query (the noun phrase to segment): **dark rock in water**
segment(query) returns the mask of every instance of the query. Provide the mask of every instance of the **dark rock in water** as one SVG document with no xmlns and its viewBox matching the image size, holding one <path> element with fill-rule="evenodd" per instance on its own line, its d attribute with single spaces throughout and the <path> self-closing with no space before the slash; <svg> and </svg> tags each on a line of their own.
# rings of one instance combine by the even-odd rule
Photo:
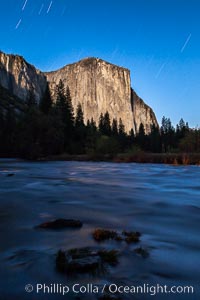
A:
<svg viewBox="0 0 200 300">
<path fill-rule="evenodd" d="M 80 249 L 73 249 L 66 252 L 59 250 L 57 254 L 56 261 L 56 267 L 59 272 L 64 273 L 72 274 L 72 273 L 76 274 L 83 273 L 96 273 L 101 270 L 102 266 L 102 263 L 100 257 L 97 252 L 92 251 L 88 248 L 82 248 Z"/>
<path fill-rule="evenodd" d="M 61 250 L 59 250 L 56 257 L 56 267 L 59 272 L 64 273 L 66 272 L 66 268 L 68 264 L 67 258 L 65 252 Z"/>
<path fill-rule="evenodd" d="M 141 236 L 141 233 L 137 232 L 131 232 L 123 231 L 122 233 L 125 237 L 125 241 L 128 243 L 133 243 L 138 242 L 140 241 L 139 237 Z"/>
<path fill-rule="evenodd" d="M 113 249 L 111 250 L 101 249 L 103 250 L 94 250 L 90 248 L 86 247 L 87 248 L 78 248 L 72 249 L 67 252 L 71 257 L 73 259 L 80 259 L 88 257 L 95 257 L 99 256 L 102 262 L 111 265 L 116 265 L 118 262 L 118 251 Z"/>
<path fill-rule="evenodd" d="M 97 256 L 98 254 L 98 252 L 97 251 L 92 249 L 88 247 L 83 247 L 85 248 L 74 248 L 67 251 L 67 254 L 73 259 L 78 259 L 90 256 Z"/>
<path fill-rule="evenodd" d="M 38 228 L 49 229 L 56 229 L 73 228 L 81 228 L 83 224 L 82 223 L 82 222 L 78 220 L 68 219 L 56 219 L 56 220 L 48 222 L 43 223 L 38 226 Z"/>
<path fill-rule="evenodd" d="M 133 251 L 136 253 L 142 256 L 143 258 L 147 258 L 149 256 L 149 252 L 145 249 L 141 247 L 137 248 Z"/>
<path fill-rule="evenodd" d="M 15 175 L 14 173 L 11 173 L 7 174 L 7 177 L 11 177 Z"/>
<path fill-rule="evenodd" d="M 118 251 L 116 250 L 102 250 L 98 251 L 99 256 L 101 257 L 102 261 L 110 265 L 115 266 L 118 262 Z"/>
<path fill-rule="evenodd" d="M 117 256 L 118 252 L 115 250 L 96 250 L 86 247 L 88 248 L 79 248 L 71 249 L 65 252 L 59 250 L 57 254 L 56 261 L 56 267 L 58 271 L 62 273 L 72 274 L 91 273 L 89 274 L 105 273 L 107 264 L 112 266 L 116 265 L 118 261 Z"/>
<path fill-rule="evenodd" d="M 99 257 L 100 256 L 87 256 L 89 257 L 85 257 L 77 259 L 72 260 L 68 265 L 67 269 L 69 273 L 94 273 L 100 270 L 101 266 L 101 261 Z"/>
</svg>

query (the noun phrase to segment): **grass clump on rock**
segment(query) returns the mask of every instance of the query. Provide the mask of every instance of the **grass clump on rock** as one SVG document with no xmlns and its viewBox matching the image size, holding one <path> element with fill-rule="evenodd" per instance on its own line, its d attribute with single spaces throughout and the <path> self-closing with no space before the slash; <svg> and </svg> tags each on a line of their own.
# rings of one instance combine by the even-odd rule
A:
<svg viewBox="0 0 200 300">
<path fill-rule="evenodd" d="M 98 228 L 100 229 L 95 229 L 93 233 L 92 234 L 95 241 L 100 242 L 107 240 L 124 241 L 129 244 L 139 242 L 140 240 L 141 233 L 136 231 L 137 232 L 132 231 L 128 232 L 129 231 L 122 231 L 122 233 L 121 234 L 115 231 L 104 229 L 102 229 Z"/>
<path fill-rule="evenodd" d="M 93 233 L 93 238 L 98 242 L 99 242 L 111 239 L 117 239 L 118 237 L 118 235 L 116 231 L 113 231 L 105 229 L 95 229 Z"/>
</svg>

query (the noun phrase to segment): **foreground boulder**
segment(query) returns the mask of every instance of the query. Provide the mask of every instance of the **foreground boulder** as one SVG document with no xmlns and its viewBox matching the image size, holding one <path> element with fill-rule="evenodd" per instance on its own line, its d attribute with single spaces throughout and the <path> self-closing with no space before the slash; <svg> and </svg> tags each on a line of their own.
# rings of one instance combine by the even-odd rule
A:
<svg viewBox="0 0 200 300">
<path fill-rule="evenodd" d="M 128 244 L 132 243 L 136 243 L 140 241 L 140 239 L 139 239 L 141 235 L 141 233 L 136 231 L 137 232 L 130 232 L 124 231 L 121 233 L 125 236 L 125 240 Z"/>
<path fill-rule="evenodd" d="M 141 247 L 137 248 L 134 250 L 134 252 L 144 258 L 146 258 L 150 255 L 149 254 L 148 250 L 145 249 Z"/>
<path fill-rule="evenodd" d="M 72 219 L 56 219 L 56 220 L 43 223 L 38 226 L 38 228 L 49 229 L 57 229 L 74 228 L 81 228 L 83 224 L 82 223 L 81 221 Z"/>
<path fill-rule="evenodd" d="M 118 252 L 115 250 L 96 250 L 89 248 L 75 248 L 77 249 L 72 249 L 65 252 L 61 250 L 58 251 L 56 258 L 56 270 L 62 273 L 73 274 L 90 273 L 94 274 L 104 272 L 106 269 L 106 265 L 110 265 L 113 266 L 117 264 L 118 260 L 117 256 Z"/>
</svg>

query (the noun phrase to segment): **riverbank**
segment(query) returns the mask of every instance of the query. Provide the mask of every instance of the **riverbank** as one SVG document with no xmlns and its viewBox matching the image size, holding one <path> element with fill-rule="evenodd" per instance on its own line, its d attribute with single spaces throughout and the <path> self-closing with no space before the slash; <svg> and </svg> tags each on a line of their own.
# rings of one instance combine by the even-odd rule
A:
<svg viewBox="0 0 200 300">
<path fill-rule="evenodd" d="M 186 153 L 188 154 L 182 153 L 178 153 L 180 154 L 174 153 L 140 153 L 136 154 L 122 154 L 113 159 L 116 162 L 124 162 L 149 163 L 167 164 L 174 165 L 200 165 L 200 153 Z"/>
<path fill-rule="evenodd" d="M 160 164 L 181 165 L 200 165 L 200 153 L 186 153 L 188 154 L 182 153 L 150 153 L 141 152 L 133 154 L 127 153 L 113 155 L 103 155 L 97 154 L 89 155 L 85 154 L 81 155 L 71 155 L 67 154 L 48 156 L 49 157 L 39 159 L 39 160 L 50 161 L 92 161 L 96 162 L 101 161 L 121 163 L 156 163 Z"/>
</svg>

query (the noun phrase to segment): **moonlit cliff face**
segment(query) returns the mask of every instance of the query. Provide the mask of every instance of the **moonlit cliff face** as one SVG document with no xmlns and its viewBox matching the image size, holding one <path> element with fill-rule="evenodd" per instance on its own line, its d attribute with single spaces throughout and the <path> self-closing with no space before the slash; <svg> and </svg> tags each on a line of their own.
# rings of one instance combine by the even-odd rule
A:
<svg viewBox="0 0 200 300">
<path fill-rule="evenodd" d="M 84 112 L 85 121 L 92 118 L 98 123 L 99 118 L 101 113 L 105 114 L 108 110 L 111 121 L 114 117 L 119 120 L 120 117 L 125 126 L 127 132 L 130 131 L 133 126 L 133 121 L 130 98 L 131 97 L 130 82 L 130 74 L 129 70 L 108 63 L 100 59 L 92 58 L 87 58 L 77 63 L 65 66 L 64 68 L 54 72 L 46 73 L 47 79 L 50 83 L 50 87 L 53 93 L 56 84 L 58 84 L 60 79 L 62 79 L 65 85 L 68 85 L 70 90 L 74 107 L 75 109 L 80 101 Z"/>
<path fill-rule="evenodd" d="M 144 102 L 135 92 L 135 91 L 131 89 L 131 97 L 133 114 L 134 130 L 134 132 L 138 132 L 141 123 L 144 125 L 144 129 L 146 133 L 149 133 L 151 130 L 151 126 L 154 125 L 157 127 L 159 126 L 155 115 L 152 109 L 146 104 Z"/>
<path fill-rule="evenodd" d="M 7 55 L 1 52 L 0 53 L 0 85 L 8 89 L 12 93 L 25 101 L 29 95 L 30 89 L 33 89 L 35 96 L 36 100 L 39 101 L 43 94 L 45 90 L 46 86 L 46 79 L 44 75 L 38 70 L 33 66 L 27 63 L 21 56 L 15 55 Z"/>
<path fill-rule="evenodd" d="M 135 133 L 139 129 L 140 123 L 143 123 L 146 132 L 149 132 L 152 124 L 158 125 L 156 118 L 151 108 L 145 104 L 143 100 L 138 97 L 135 92 L 131 89 L 130 74 L 129 70 L 109 63 L 97 58 L 87 58 L 73 64 L 68 65 L 56 71 L 44 73 L 38 70 L 33 66 L 27 63 L 22 57 L 13 55 L 6 55 L 0 51 L 0 85 L 8 89 L 15 95 L 24 100 L 28 97 L 31 89 L 33 90 L 36 100 L 39 102 L 45 90 L 48 80 L 53 99 L 55 99 L 55 88 L 61 79 L 66 87 L 69 86 L 73 106 L 75 110 L 80 101 L 84 113 L 85 123 L 92 118 L 98 124 L 100 114 L 108 111 L 110 116 L 111 122 L 114 118 L 118 120 L 121 119 L 125 127 L 126 133 L 133 129 Z"/>
</svg>

